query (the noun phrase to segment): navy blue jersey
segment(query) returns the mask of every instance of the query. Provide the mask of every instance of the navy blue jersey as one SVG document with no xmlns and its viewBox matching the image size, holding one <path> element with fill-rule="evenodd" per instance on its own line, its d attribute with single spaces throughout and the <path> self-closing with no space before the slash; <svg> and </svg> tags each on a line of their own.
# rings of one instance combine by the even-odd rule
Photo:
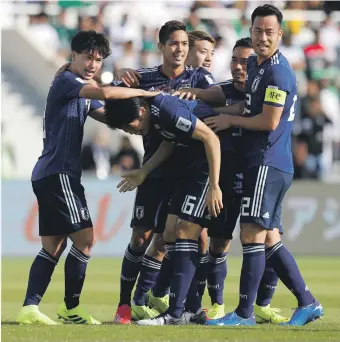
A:
<svg viewBox="0 0 340 342">
<path fill-rule="evenodd" d="M 253 55 L 248 58 L 248 78 L 246 84 L 246 101 L 245 116 L 251 117 L 260 114 L 264 104 L 277 107 L 283 107 L 283 111 L 281 117 L 278 127 L 273 131 L 264 131 L 242 130 L 243 142 L 243 147 L 245 155 L 245 167 L 248 168 L 254 166 L 263 165 L 270 166 L 284 172 L 290 173 L 294 172 L 292 159 L 291 146 L 291 137 L 292 123 L 294 119 L 297 96 L 297 92 L 296 79 L 292 68 L 287 60 L 278 50 L 273 56 L 265 61 L 260 65 L 258 65 L 256 56 Z"/>
<path fill-rule="evenodd" d="M 219 131 L 219 135 L 221 144 L 221 148 L 222 152 L 227 152 L 231 151 L 236 152 L 240 144 L 241 130 L 242 129 L 234 127 L 220 132 Z M 216 84 L 221 87 L 226 99 L 226 106 L 232 105 L 245 100 L 245 93 L 238 90 L 234 87 L 233 79 Z"/>
<path fill-rule="evenodd" d="M 136 70 L 140 73 L 141 77 L 139 81 L 141 89 L 148 90 L 160 89 L 167 92 L 171 92 L 175 90 L 186 88 L 197 88 L 204 89 L 208 88 L 215 83 L 215 81 L 212 75 L 202 67 L 196 69 L 188 66 L 186 66 L 184 72 L 175 78 L 172 79 L 162 73 L 160 65 L 152 68 L 143 68 Z M 178 151 L 164 163 L 150 174 L 149 177 L 155 177 L 160 178 L 172 176 L 176 177 L 174 173 L 174 168 L 181 163 L 180 151 Z M 144 148 L 145 151 L 143 160 L 143 164 L 156 152 L 161 142 L 159 135 L 150 134 L 143 138 Z"/>
<path fill-rule="evenodd" d="M 81 89 L 86 83 L 76 75 L 69 71 L 65 71 L 56 77 L 52 83 L 47 98 L 45 111 L 43 120 L 43 150 L 32 172 L 32 182 L 54 174 L 62 173 L 74 177 L 80 178 L 81 174 L 81 148 L 83 137 L 83 129 L 85 121 L 89 112 L 103 106 L 99 101 L 95 101 L 79 97 L 79 93 Z"/>
<path fill-rule="evenodd" d="M 170 141 L 181 146 L 186 153 L 180 166 L 182 170 L 189 168 L 192 170 L 194 168 L 201 171 L 203 166 L 204 171 L 207 171 L 207 159 L 203 143 L 197 140 L 191 138 L 195 129 L 198 118 L 203 121 L 206 117 L 217 115 L 210 106 L 200 101 L 194 101 L 182 100 L 177 97 L 162 93 L 150 100 L 150 120 L 152 128 L 151 134 L 154 135 L 157 131 L 158 139 Z"/>
</svg>

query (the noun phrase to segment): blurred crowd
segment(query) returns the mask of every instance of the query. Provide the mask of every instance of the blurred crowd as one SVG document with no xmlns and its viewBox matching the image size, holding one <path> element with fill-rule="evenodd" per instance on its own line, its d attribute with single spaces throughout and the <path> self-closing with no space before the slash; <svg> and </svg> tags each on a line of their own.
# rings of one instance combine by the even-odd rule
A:
<svg viewBox="0 0 340 342">
<path fill-rule="evenodd" d="M 156 2 L 135 1 L 123 2 L 95 1 L 58 1 L 59 11 L 54 15 L 47 15 L 46 7 L 51 1 L 32 1 L 41 5 L 41 13 L 29 15 L 28 26 L 37 41 L 39 40 L 57 55 L 70 59 L 70 41 L 78 30 L 94 30 L 106 33 L 111 40 L 113 53 L 104 63 L 101 79 L 107 82 L 111 81 L 115 71 L 121 68 L 150 67 L 161 63 L 161 57 L 157 48 L 158 29 L 166 20 L 175 19 L 185 22 L 188 30 L 203 30 L 215 37 L 217 43 L 212 72 L 219 82 L 231 78 L 229 66 L 232 48 L 238 38 L 249 36 L 251 11 L 260 4 L 271 3 L 284 10 L 308 10 L 311 14 L 320 11 L 325 14 L 322 20 L 315 19 L 307 21 L 297 11 L 283 22 L 284 34 L 280 49 L 290 62 L 296 72 L 298 83 L 299 100 L 293 135 L 293 152 L 296 169 L 295 178 L 323 179 L 331 170 L 333 163 L 340 160 L 340 22 L 333 19 L 333 11 L 340 11 L 339 2 L 317 1 L 235 1 L 228 0 L 212 1 L 172 1 L 160 0 Z M 115 156 L 109 155 L 104 142 L 100 139 L 94 140 L 90 146 L 84 146 L 83 156 L 84 170 L 95 167 L 99 179 L 104 174 L 137 167 L 140 163 L 140 157 L 126 137 L 122 139 L 120 152 Z M 214 9 L 227 10 L 241 14 L 224 17 L 203 15 Z M 169 17 L 169 13 L 176 13 L 177 17 Z M 179 17 L 180 13 L 185 13 L 184 17 Z"/>
</svg>

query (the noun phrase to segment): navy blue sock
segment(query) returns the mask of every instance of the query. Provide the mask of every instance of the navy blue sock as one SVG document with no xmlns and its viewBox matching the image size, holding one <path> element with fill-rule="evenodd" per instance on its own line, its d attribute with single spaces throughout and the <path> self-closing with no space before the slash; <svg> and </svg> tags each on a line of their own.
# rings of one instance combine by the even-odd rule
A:
<svg viewBox="0 0 340 342">
<path fill-rule="evenodd" d="M 190 285 L 194 276 L 196 269 L 198 261 L 198 242 L 194 240 L 188 239 L 176 239 L 176 245 L 174 259 L 174 271 L 171 282 L 170 290 L 169 309 L 166 311 L 173 317 L 179 318 L 182 314 L 184 309 L 184 303 L 186 299 Z"/>
<path fill-rule="evenodd" d="M 200 255 L 196 271 L 195 278 L 196 278 L 198 295 L 202 298 L 204 294 L 205 289 L 207 280 L 208 264 L 208 254 L 207 252 L 205 253 Z"/>
<path fill-rule="evenodd" d="M 270 303 L 276 289 L 278 281 L 278 276 L 275 271 L 270 261 L 266 259 L 266 263 L 264 273 L 261 280 L 257 294 L 256 303 L 258 306 L 262 306 L 262 307 L 266 306 Z M 266 254 L 267 253 L 270 248 L 266 250 Z"/>
<path fill-rule="evenodd" d="M 140 272 L 133 300 L 136 305 L 142 306 L 146 304 L 146 299 L 147 293 L 155 284 L 162 264 L 163 263 L 147 255 L 144 255 L 142 262 L 142 266 Z"/>
<path fill-rule="evenodd" d="M 248 318 L 252 315 L 254 307 L 255 300 L 259 285 L 264 272 L 265 266 L 265 245 L 261 243 L 250 243 L 248 244 L 243 244 L 243 260 L 241 272 L 240 285 L 240 297 L 239 304 L 236 310 L 237 315 L 243 318 Z"/>
<path fill-rule="evenodd" d="M 202 297 L 200 295 L 198 291 L 197 280 L 195 275 L 194 275 L 190 285 L 185 303 L 185 310 L 190 312 L 195 313 L 200 309 L 202 305 L 201 302 Z"/>
<path fill-rule="evenodd" d="M 43 248 L 42 248 L 39 253 L 36 257 L 31 266 L 30 270 L 27 290 L 23 306 L 31 305 L 39 305 L 40 302 L 50 282 L 54 269 L 58 262 L 58 259 L 52 256 Z"/>
<path fill-rule="evenodd" d="M 308 288 L 301 274 L 294 258 L 292 255 L 282 243 L 283 242 L 279 242 L 270 248 L 266 252 L 266 257 L 271 263 L 277 274 L 280 279 L 285 285 L 296 297 L 298 301 L 298 307 L 306 306 L 314 303 L 315 299 Z"/>
<path fill-rule="evenodd" d="M 220 305 L 223 304 L 223 294 L 224 284 L 227 274 L 227 261 L 226 263 L 227 256 L 227 252 L 225 253 L 215 254 L 209 250 L 208 259 L 208 278 L 207 276 L 208 285 L 207 285 L 210 298 L 211 298 L 211 303 L 212 305 L 216 303 Z"/>
<path fill-rule="evenodd" d="M 66 258 L 64 267 L 65 273 L 65 295 L 64 299 L 67 309 L 69 310 L 78 306 L 80 297 L 84 282 L 86 273 L 87 264 L 90 257 L 86 255 L 79 250 L 73 245 L 72 246 L 69 253 Z"/>
<path fill-rule="evenodd" d="M 124 304 L 131 305 L 131 297 L 132 291 L 137 279 L 139 273 L 144 252 L 137 252 L 133 251 L 129 245 L 125 252 L 124 258 L 123 259 L 120 280 L 120 299 L 119 306 Z"/>
<path fill-rule="evenodd" d="M 165 255 L 163 259 L 160 271 L 154 287 L 152 290 L 153 295 L 157 297 L 163 297 L 169 293 L 169 289 L 174 269 L 174 261 L 175 247 L 175 243 L 171 242 L 165 242 L 165 251 L 166 249 Z"/>
</svg>

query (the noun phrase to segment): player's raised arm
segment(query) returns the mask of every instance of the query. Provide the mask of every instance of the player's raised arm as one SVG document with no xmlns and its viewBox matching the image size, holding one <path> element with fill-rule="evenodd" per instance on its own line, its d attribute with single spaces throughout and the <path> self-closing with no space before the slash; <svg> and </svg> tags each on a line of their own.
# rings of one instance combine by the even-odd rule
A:
<svg viewBox="0 0 340 342">
<path fill-rule="evenodd" d="M 188 94 L 193 95 L 197 98 L 208 104 L 215 106 L 223 106 L 225 103 L 226 99 L 221 88 L 217 85 L 214 85 L 207 89 L 189 88 L 177 90 L 173 95 L 179 95 L 179 98 L 188 99 L 192 98 L 187 96 Z"/>
<path fill-rule="evenodd" d="M 219 139 L 209 127 L 204 124 L 201 120 L 197 119 L 196 125 L 191 138 L 201 141 L 204 145 L 209 166 L 209 190 L 207 196 L 207 202 L 209 213 L 215 217 L 220 213 L 220 209 L 224 208 L 223 207 L 222 200 L 222 195 L 221 191 L 219 187 L 219 179 L 221 158 L 220 141 Z"/>
</svg>

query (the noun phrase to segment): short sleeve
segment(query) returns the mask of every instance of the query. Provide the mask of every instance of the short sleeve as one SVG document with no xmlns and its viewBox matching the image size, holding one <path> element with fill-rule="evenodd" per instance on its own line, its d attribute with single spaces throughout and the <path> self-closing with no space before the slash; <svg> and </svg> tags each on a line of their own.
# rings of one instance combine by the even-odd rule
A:
<svg viewBox="0 0 340 342">
<path fill-rule="evenodd" d="M 290 72 L 284 66 L 277 65 L 270 69 L 270 73 L 267 77 L 264 100 L 264 104 L 265 104 L 277 107 L 284 107 L 287 95 L 289 94 L 292 88 L 292 81 L 290 76 Z"/>
<path fill-rule="evenodd" d="M 104 106 L 100 101 L 96 100 L 91 100 L 90 107 L 90 111 L 96 110 L 102 108 Z"/>
<path fill-rule="evenodd" d="M 204 89 L 206 89 L 214 85 L 216 85 L 216 81 L 212 74 L 203 68 L 198 68 L 196 76 L 195 88 Z"/>
<path fill-rule="evenodd" d="M 182 100 L 175 96 L 164 96 L 159 106 L 160 110 L 160 115 L 162 123 L 164 126 L 164 128 L 175 133 L 177 138 L 186 140 L 191 138 L 196 126 L 197 121 L 197 117 L 191 113 L 193 109 L 197 104 L 197 101 L 192 101 Z"/>
<path fill-rule="evenodd" d="M 55 81 L 54 87 L 58 94 L 57 97 L 61 100 L 69 101 L 70 99 L 79 97 L 79 93 L 80 91 L 87 83 L 79 77 L 77 77 L 69 72 L 65 73 L 64 73 L 58 77 Z"/>
</svg>

